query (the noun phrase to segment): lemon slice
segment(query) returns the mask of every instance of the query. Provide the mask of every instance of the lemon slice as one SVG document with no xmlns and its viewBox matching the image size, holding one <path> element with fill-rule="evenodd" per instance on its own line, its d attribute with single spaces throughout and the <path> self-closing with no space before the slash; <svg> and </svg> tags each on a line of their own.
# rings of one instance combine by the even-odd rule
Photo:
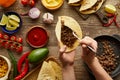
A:
<svg viewBox="0 0 120 80">
<path fill-rule="evenodd" d="M 116 9 L 115 6 L 114 6 L 110 4 L 109 4 L 105 6 L 105 11 L 109 13 L 113 13 L 112 14 L 116 13 Z"/>
<path fill-rule="evenodd" d="M 19 23 L 15 21 L 10 19 L 8 22 L 11 24 L 9 25 L 12 25 L 14 27 L 19 27 Z"/>
<path fill-rule="evenodd" d="M 2 26 L 7 24 L 8 20 L 8 17 L 4 14 L 3 13 L 2 18 L 0 24 L 1 26 L 2 24 Z"/>
<path fill-rule="evenodd" d="M 13 20 L 17 22 L 20 22 L 20 20 L 18 16 L 14 15 L 9 15 L 8 17 Z"/>
<path fill-rule="evenodd" d="M 9 24 L 11 23 L 8 22 L 5 28 L 7 29 L 5 30 L 12 31 L 17 29 L 17 26 L 13 26 Z"/>
</svg>

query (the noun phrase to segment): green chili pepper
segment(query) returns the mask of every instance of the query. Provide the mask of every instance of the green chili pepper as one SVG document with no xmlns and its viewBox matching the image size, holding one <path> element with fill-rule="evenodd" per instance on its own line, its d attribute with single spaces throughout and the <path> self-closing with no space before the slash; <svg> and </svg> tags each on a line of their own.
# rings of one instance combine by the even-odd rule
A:
<svg viewBox="0 0 120 80">
<path fill-rule="evenodd" d="M 7 50 L 8 51 L 8 55 L 9 55 L 13 65 L 13 80 L 17 75 L 18 74 L 17 67 L 17 62 L 12 52 L 13 51 Z"/>
</svg>

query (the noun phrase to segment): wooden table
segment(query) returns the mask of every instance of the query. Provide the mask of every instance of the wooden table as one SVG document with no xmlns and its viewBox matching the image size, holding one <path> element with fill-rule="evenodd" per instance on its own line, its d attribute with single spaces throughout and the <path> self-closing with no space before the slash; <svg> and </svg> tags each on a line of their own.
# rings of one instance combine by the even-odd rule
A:
<svg viewBox="0 0 120 80">
<path fill-rule="evenodd" d="M 19 31 L 13 35 L 19 36 L 23 38 L 23 53 L 32 49 L 26 42 L 26 34 L 29 28 L 30 28 L 35 25 L 42 25 L 49 31 L 50 37 L 49 42 L 47 46 L 48 47 L 50 52 L 49 51 L 49 56 L 55 56 L 57 59 L 59 55 L 59 50 L 56 37 L 55 34 L 55 29 L 56 23 L 58 19 L 58 16 L 60 16 L 64 15 L 73 17 L 74 19 L 78 21 L 82 29 L 84 37 L 85 35 L 89 36 L 93 38 L 100 35 L 108 35 L 119 34 L 120 36 L 120 29 L 116 28 L 116 25 L 115 27 L 113 23 L 112 26 L 108 27 L 102 27 L 102 25 L 101 23 L 96 16 L 97 15 L 90 15 L 88 19 L 87 20 L 83 20 L 70 6 L 68 6 L 66 1 L 65 1 L 63 6 L 59 9 L 55 11 L 49 11 L 43 7 L 40 1 L 40 0 L 37 1 L 36 7 L 40 9 L 42 13 L 39 19 L 35 20 L 30 19 L 28 16 L 21 16 L 23 21 L 23 25 Z M 86 69 L 80 56 L 81 52 L 81 48 L 80 46 L 76 49 L 75 64 L 75 70 L 76 80 L 91 80 L 89 75 Z M 12 6 L 6 9 L 0 9 L 1 10 L 0 15 L 7 11 L 15 11 L 19 13 L 19 14 L 25 12 L 29 11 L 30 7 L 29 6 L 23 7 L 20 2 L 20 0 L 16 0 L 18 1 Z M 46 12 L 52 12 L 50 13 L 54 14 L 55 20 L 53 24 L 49 25 L 45 25 L 42 21 L 42 14 Z M 118 3 L 119 2 L 120 4 L 120 1 L 118 0 L 107 0 L 104 5 L 109 3 L 114 5 Z M 0 54 L 5 56 L 9 58 L 9 55 L 8 57 L 6 49 L 2 48 L 0 48 Z M 14 53 L 15 56 L 17 60 L 19 59 L 22 54 L 20 54 Z M 120 73 L 118 76 L 113 79 L 115 80 L 120 80 Z M 119 19 L 120 15 L 118 15 L 117 19 L 120 24 L 120 17 Z M 120 14 L 120 9 L 118 9 L 118 14 Z M 1 32 L 3 31 L 1 30 L 0 30 Z"/>
</svg>

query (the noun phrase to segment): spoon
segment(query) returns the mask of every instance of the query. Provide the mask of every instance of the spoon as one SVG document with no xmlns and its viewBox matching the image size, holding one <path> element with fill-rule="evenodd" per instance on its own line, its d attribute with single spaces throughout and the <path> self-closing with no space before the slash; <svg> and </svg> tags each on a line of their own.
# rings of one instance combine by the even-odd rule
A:
<svg viewBox="0 0 120 80">
<path fill-rule="evenodd" d="M 91 46 L 87 45 L 87 48 L 91 51 L 96 54 L 96 52 Z M 75 37 L 80 41 L 82 40 L 77 36 L 77 34 L 75 32 L 72 32 Z"/>
</svg>

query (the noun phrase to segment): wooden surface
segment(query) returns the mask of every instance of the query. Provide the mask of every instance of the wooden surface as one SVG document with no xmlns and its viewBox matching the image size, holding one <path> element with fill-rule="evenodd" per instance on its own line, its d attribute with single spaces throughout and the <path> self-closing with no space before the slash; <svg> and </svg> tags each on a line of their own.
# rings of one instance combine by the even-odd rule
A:
<svg viewBox="0 0 120 80">
<path fill-rule="evenodd" d="M 49 31 L 49 35 L 50 37 L 49 42 L 47 46 L 48 47 L 50 52 L 49 51 L 49 56 L 55 56 L 57 59 L 59 55 L 59 50 L 56 37 L 55 34 L 55 27 L 58 17 L 59 16 L 64 15 L 73 17 L 74 19 L 78 21 L 82 29 L 83 33 L 83 37 L 87 35 L 93 38 L 97 36 L 104 35 L 108 35 L 119 34 L 120 36 L 120 29 L 116 28 L 116 25 L 115 27 L 113 23 L 112 26 L 108 27 L 102 27 L 102 25 L 100 21 L 98 19 L 95 14 L 90 15 L 88 19 L 87 20 L 83 20 L 69 5 L 68 7 L 66 0 L 63 5 L 60 9 L 59 9 L 55 11 L 49 11 L 43 7 L 40 1 L 42 0 L 38 0 L 36 7 L 40 9 L 42 13 L 39 19 L 35 20 L 30 19 L 28 16 L 21 16 L 23 21 L 23 25 L 19 31 L 13 35 L 19 36 L 23 38 L 23 53 L 21 54 L 14 53 L 15 56 L 17 60 L 19 59 L 21 55 L 25 52 L 33 49 L 26 43 L 26 34 L 29 28 L 30 28 L 35 25 L 42 25 Z M 86 69 L 80 56 L 81 52 L 81 48 L 80 46 L 76 49 L 75 64 L 75 70 L 76 80 L 91 80 L 89 75 Z M 12 6 L 6 9 L 0 9 L 0 17 L 4 12 L 9 11 L 15 11 L 19 13 L 24 13 L 28 11 L 29 11 L 30 7 L 29 6 L 23 7 L 20 2 L 20 0 L 16 0 L 18 1 Z M 50 13 L 54 14 L 55 20 L 53 24 L 49 25 L 45 25 L 42 21 L 42 14 L 46 12 L 52 12 Z M 105 4 L 109 4 L 109 3 L 114 5 L 118 3 L 119 2 L 120 4 L 120 1 L 118 0 L 106 0 Z M 6 49 L 2 48 L 0 48 L 0 54 L 4 55 L 9 58 L 9 55 L 8 57 Z M 115 80 L 120 80 L 120 73 L 118 76 L 113 79 Z M 117 20 L 120 24 L 120 15 L 118 15 Z M 118 9 L 118 14 L 120 14 L 120 9 Z M 0 30 L 2 33 L 1 27 Z M 31 66 L 33 66 L 32 64 Z M 32 67 L 31 68 L 32 70 Z"/>
</svg>

